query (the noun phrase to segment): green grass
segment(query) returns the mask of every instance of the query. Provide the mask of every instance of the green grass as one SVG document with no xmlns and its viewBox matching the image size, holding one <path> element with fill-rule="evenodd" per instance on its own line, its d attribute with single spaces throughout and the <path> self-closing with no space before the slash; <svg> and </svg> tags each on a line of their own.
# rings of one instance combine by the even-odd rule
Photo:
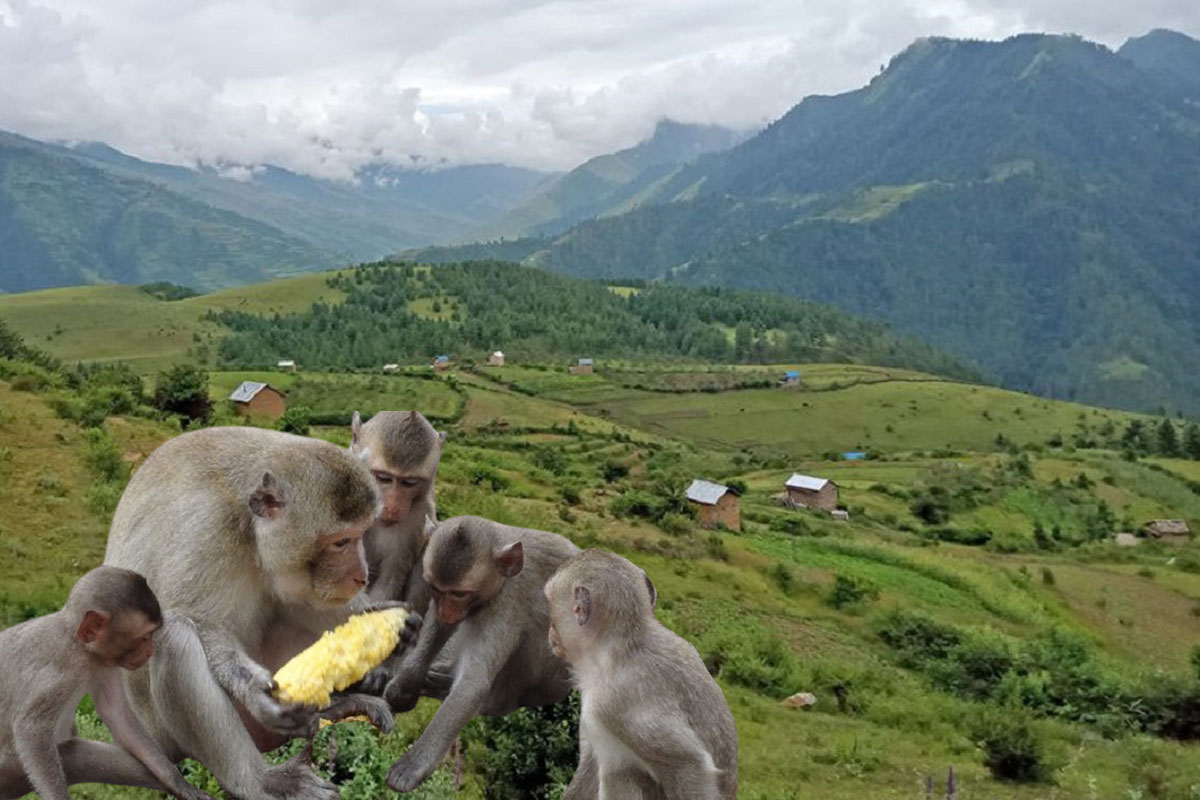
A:
<svg viewBox="0 0 1200 800">
<path fill-rule="evenodd" d="M 317 301 L 335 302 L 341 294 L 324 285 L 329 273 L 314 273 L 252 286 L 224 290 L 179 301 L 161 301 L 132 286 L 96 286 L 63 288 L 0 296 L 0 316 L 32 344 L 68 362 L 126 360 L 145 375 L 190 359 L 187 350 L 201 344 L 212 342 L 224 335 L 224 328 L 202 320 L 208 311 L 233 310 L 264 314 L 300 311 Z M 280 353 L 280 358 L 295 357 L 303 368 L 302 357 Z"/>
<path fill-rule="evenodd" d="M 663 395 L 629 390 L 626 395 L 576 392 L 574 397 L 595 411 L 631 425 L 707 446 L 783 453 L 795 457 L 830 451 L 866 450 L 903 451 L 935 449 L 995 450 L 997 434 L 1021 444 L 1042 444 L 1054 434 L 1066 436 L 1075 429 L 1080 413 L 1096 425 L 1107 419 L 1119 425 L 1131 416 L 1122 412 L 1097 410 L 1073 403 L 1047 400 L 1004 390 L 953 382 L 895 380 L 860 384 L 837 390 L 754 389 L 710 394 Z"/>
</svg>

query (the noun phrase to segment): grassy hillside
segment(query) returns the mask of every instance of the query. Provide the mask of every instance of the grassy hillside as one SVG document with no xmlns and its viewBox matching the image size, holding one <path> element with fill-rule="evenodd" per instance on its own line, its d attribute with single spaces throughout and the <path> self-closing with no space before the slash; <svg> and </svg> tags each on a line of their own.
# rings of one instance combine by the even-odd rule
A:
<svg viewBox="0 0 1200 800">
<path fill-rule="evenodd" d="M 437 487 L 442 515 L 470 513 L 563 533 L 582 545 L 612 548 L 643 565 L 660 591 L 659 618 L 693 642 L 717 674 L 739 724 L 741 797 L 750 800 L 920 798 L 925 779 L 955 769 L 960 799 L 1191 798 L 1200 776 L 1193 711 L 1200 703 L 1193 652 L 1200 635 L 1200 543 L 1115 548 L 1109 535 L 1164 516 L 1200 524 L 1200 460 L 1138 456 L 1145 437 L 1123 438 L 1134 423 L 1162 422 L 960 382 L 914 371 L 857 364 L 788 364 L 805 375 L 802 388 L 741 388 L 778 375 L 785 365 L 677 365 L 601 360 L 594 376 L 570 376 L 560 367 L 517 365 L 433 375 L 422 369 L 396 374 L 213 372 L 209 391 L 218 402 L 241 380 L 269 379 L 324 421 L 312 433 L 345 446 L 350 411 L 416 407 L 450 432 Z M 90 430 L 62 416 L 72 395 L 97 390 L 0 357 L 0 551 L 5 553 L 0 611 L 7 623 L 56 607 L 73 581 L 102 555 L 107 519 L 128 469 L 179 428 L 141 405 Z M 351 724 L 322 734 L 317 763 L 328 769 L 327 737 L 339 740 L 335 771 L 350 797 L 378 797 L 383 770 L 420 731 L 437 704 L 427 702 L 383 738 Z M 697 529 L 679 493 L 693 477 L 744 482 L 742 533 Z M 773 497 L 793 470 L 836 480 L 851 521 L 779 507 Z M 485 724 L 476 722 L 466 738 L 467 798 L 484 798 Z M 1024 781 L 998 780 L 989 766 L 1000 755 L 1030 760 L 1042 769 Z M 453 795 L 446 766 L 418 798 L 446 800 Z M 818 704 L 805 712 L 782 707 L 778 701 L 799 690 L 816 693 Z M 148 793 L 88 787 L 77 796 L 106 800 L 148 797 Z M 868 450 L 870 461 L 830 460 L 826 451 Z M 85 702 L 79 721 L 86 734 L 104 735 Z M 274 296 L 244 301 L 266 309 L 287 301 Z"/>
</svg>

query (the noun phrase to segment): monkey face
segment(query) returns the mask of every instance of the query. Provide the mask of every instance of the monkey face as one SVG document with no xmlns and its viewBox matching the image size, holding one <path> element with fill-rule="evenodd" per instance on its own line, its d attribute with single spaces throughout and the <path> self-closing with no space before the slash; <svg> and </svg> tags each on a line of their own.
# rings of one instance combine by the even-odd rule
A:
<svg viewBox="0 0 1200 800">
<path fill-rule="evenodd" d="M 468 616 L 473 609 L 485 602 L 479 592 L 452 587 L 445 589 L 440 589 L 430 585 L 430 592 L 438 622 L 444 625 L 451 626 L 456 625 Z"/>
<path fill-rule="evenodd" d="M 404 520 L 409 514 L 414 503 L 427 492 L 428 481 L 422 476 L 397 474 L 383 469 L 373 469 L 372 473 L 379 488 L 382 500 L 382 508 L 378 521 L 386 525 L 396 524 Z"/>
<path fill-rule="evenodd" d="M 96 629 L 89 648 L 93 655 L 106 666 L 135 670 L 146 664 L 153 653 L 153 634 L 161 627 L 161 623 L 152 621 L 139 611 L 126 611 L 108 620 Z"/>
<path fill-rule="evenodd" d="M 348 602 L 367 585 L 368 571 L 362 539 L 367 526 L 363 525 L 325 535 L 317 539 L 316 554 L 307 566 L 310 580 L 311 594 L 318 602 L 333 606 L 341 606 Z"/>
</svg>

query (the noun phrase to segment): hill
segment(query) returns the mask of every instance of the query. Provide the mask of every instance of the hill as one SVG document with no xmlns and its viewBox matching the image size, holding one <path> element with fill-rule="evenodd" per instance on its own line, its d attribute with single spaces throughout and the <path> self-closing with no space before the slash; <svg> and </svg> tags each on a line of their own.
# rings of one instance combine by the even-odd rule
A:
<svg viewBox="0 0 1200 800">
<path fill-rule="evenodd" d="M 400 169 L 384 165 L 367 166 L 350 182 L 323 181 L 270 166 L 236 170 L 194 169 L 142 161 L 95 142 L 63 147 L 0 132 L 0 291 L 12 292 L 82 283 L 137 283 L 166 280 L 207 289 L 247 283 L 383 255 L 403 248 L 452 240 L 512 209 L 547 178 L 544 173 L 498 165 Z"/>
<path fill-rule="evenodd" d="M 654 198 L 656 185 L 670 179 L 685 164 L 704 154 L 728 149 L 746 137 L 742 134 L 719 126 L 687 124 L 661 120 L 650 138 L 630 148 L 592 159 L 555 180 L 525 203 L 512 210 L 499 221 L 476 234 L 477 239 L 508 237 L 536 236 L 559 232 L 584 219 L 620 213 L 640 205 L 644 196 Z"/>
<path fill-rule="evenodd" d="M 472 513 L 563 533 L 581 545 L 616 549 L 644 567 L 659 591 L 658 617 L 693 643 L 717 675 L 738 722 L 741 798 L 901 799 L 920 796 L 927 775 L 938 786 L 953 766 L 960 796 L 992 800 L 1032 800 L 1049 797 L 1183 797 L 1200 780 L 1192 710 L 1200 702 L 1191 649 L 1200 633 L 1200 550 L 1191 542 L 1115 548 L 1110 532 L 1162 516 L 1200 522 L 1199 461 L 1153 456 L 1153 440 L 1125 433 L 1148 420 L 895 369 L 861 365 L 793 364 L 805 377 L 797 389 L 736 388 L 785 365 L 609 364 L 590 377 L 523 365 L 457 371 L 455 375 L 213 372 L 210 387 L 217 401 L 241 379 L 269 379 L 321 415 L 344 423 L 312 432 L 344 446 L 350 410 L 417 406 L 450 430 L 437 481 L 442 514 Z M 0 609 L 4 624 L 55 607 L 73 580 L 101 557 L 106 523 L 128 469 L 179 428 L 132 396 L 127 372 L 49 369 L 23 360 L 37 355 L 0 333 L 0 547 L 6 554 Z M 431 800 L 491 797 L 518 774 L 527 790 L 546 787 L 543 758 L 573 758 L 570 723 L 520 715 L 471 725 L 464 736 L 465 790 L 455 794 L 451 767 L 443 766 L 421 796 Z M 385 767 L 411 743 L 436 707 L 428 702 L 398 720 L 396 733 L 381 737 L 350 723 L 321 732 L 314 758 L 351 796 L 378 797 Z M 742 532 L 699 530 L 679 497 L 693 476 L 744 484 Z M 795 470 L 835 479 L 850 521 L 781 508 L 772 498 Z M 72 401 L 103 402 L 123 396 L 131 400 L 95 429 L 71 419 Z M 75 791 L 90 800 L 151 797 L 137 790 L 88 786 Z M 860 444 L 871 452 L 865 461 L 828 460 L 821 452 Z M 86 702 L 77 714 L 81 732 L 94 737 L 106 734 Z M 817 705 L 801 712 L 778 702 L 798 690 L 815 693 Z M 202 769 L 186 764 L 189 778 L 217 793 Z M 267 310 L 257 292 L 244 305 Z M 235 421 L 219 402 L 218 423 Z"/>
<path fill-rule="evenodd" d="M 897 56 L 868 86 L 843 95 L 807 98 L 757 136 L 727 151 L 703 156 L 658 185 L 638 210 L 581 223 L 563 234 L 505 244 L 507 256 L 575 276 L 634 277 L 694 285 L 735 286 L 798 295 L 882 320 L 980 366 L 989 377 L 1016 389 L 1131 408 L 1200 411 L 1200 352 L 1196 351 L 1200 263 L 1194 243 L 1194 220 L 1200 212 L 1200 108 L 1162 74 L 1190 66 L 1196 42 L 1176 34 L 1129 45 L 1125 57 L 1074 36 L 1021 35 L 1001 42 L 922 39 Z M 434 251 L 421 257 L 454 259 L 457 253 Z M 485 258 L 486 245 L 471 252 Z"/>
</svg>

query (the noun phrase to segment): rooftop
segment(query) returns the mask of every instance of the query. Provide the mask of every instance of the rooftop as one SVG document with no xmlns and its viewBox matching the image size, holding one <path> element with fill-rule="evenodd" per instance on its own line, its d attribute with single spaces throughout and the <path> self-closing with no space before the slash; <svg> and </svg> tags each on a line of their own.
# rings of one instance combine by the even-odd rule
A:
<svg viewBox="0 0 1200 800">
<path fill-rule="evenodd" d="M 730 490 L 727 486 L 703 480 L 695 479 L 686 490 L 686 498 L 692 501 L 707 505 L 716 504 L 723 495 Z"/>
<path fill-rule="evenodd" d="M 250 381 L 244 381 L 238 386 L 230 396 L 229 399 L 235 402 L 249 402 L 260 392 L 264 389 L 269 388 L 267 383 L 263 383 Z"/>
<path fill-rule="evenodd" d="M 814 491 L 819 491 L 831 482 L 827 479 L 804 475 L 799 473 L 794 473 L 785 483 L 785 487 Z"/>
</svg>

